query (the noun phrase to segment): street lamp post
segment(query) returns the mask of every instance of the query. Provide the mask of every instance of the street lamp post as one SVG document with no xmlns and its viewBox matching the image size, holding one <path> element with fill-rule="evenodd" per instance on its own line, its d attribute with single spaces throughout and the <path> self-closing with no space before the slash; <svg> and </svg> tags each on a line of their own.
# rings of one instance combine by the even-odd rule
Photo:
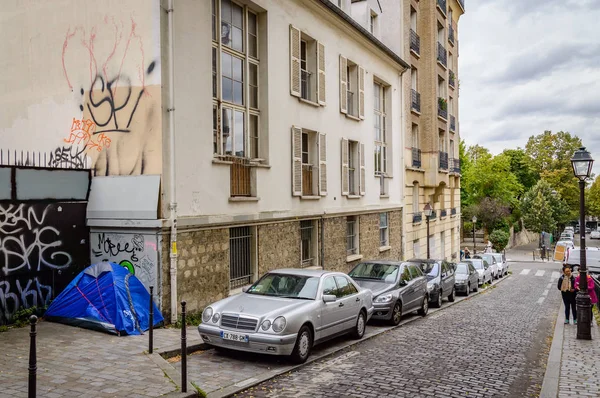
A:
<svg viewBox="0 0 600 398">
<path fill-rule="evenodd" d="M 433 210 L 430 204 L 428 202 L 424 207 L 424 212 L 426 219 L 426 223 L 427 243 L 427 259 L 430 259 L 430 237 L 429 239 L 430 231 L 430 227 L 429 225 L 430 221 L 430 217 L 432 214 Z"/>
<path fill-rule="evenodd" d="M 574 174 L 579 180 L 580 198 L 580 255 L 579 278 L 579 290 L 576 297 L 577 321 L 577 339 L 591 340 L 591 300 L 588 291 L 586 255 L 585 232 L 585 181 L 591 174 L 593 159 L 585 147 L 582 147 L 575 152 L 571 160 Z"/>
<path fill-rule="evenodd" d="M 472 217 L 473 231 L 473 252 L 474 256 L 476 253 L 476 249 L 475 234 L 475 225 L 477 221 L 477 217 L 475 216 Z"/>
</svg>

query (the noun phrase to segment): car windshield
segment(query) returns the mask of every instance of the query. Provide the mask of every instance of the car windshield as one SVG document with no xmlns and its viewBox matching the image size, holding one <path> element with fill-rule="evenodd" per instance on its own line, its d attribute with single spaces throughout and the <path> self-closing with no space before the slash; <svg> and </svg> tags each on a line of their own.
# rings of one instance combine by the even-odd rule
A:
<svg viewBox="0 0 600 398">
<path fill-rule="evenodd" d="M 484 269 L 483 262 L 482 260 L 470 260 L 469 262 L 473 265 L 475 269 L 482 270 Z"/>
<path fill-rule="evenodd" d="M 456 274 L 468 275 L 468 265 L 465 263 L 458 263 L 457 266 L 456 270 Z"/>
<path fill-rule="evenodd" d="M 310 276 L 286 274 L 268 273 L 250 287 L 246 293 L 255 295 L 259 295 L 290 298 L 301 299 L 315 299 L 320 278 Z"/>
<path fill-rule="evenodd" d="M 349 276 L 355 279 L 363 279 L 379 281 L 387 283 L 395 283 L 399 272 L 399 266 L 392 264 L 370 263 L 359 263 L 349 274 Z"/>
<path fill-rule="evenodd" d="M 494 258 L 495 256 L 496 261 L 500 263 L 503 262 L 502 254 L 496 254 L 498 255 L 493 255 Z"/>
<path fill-rule="evenodd" d="M 422 263 L 421 268 L 423 272 L 427 275 L 428 279 L 437 277 L 439 273 L 439 267 L 438 263 Z"/>
</svg>

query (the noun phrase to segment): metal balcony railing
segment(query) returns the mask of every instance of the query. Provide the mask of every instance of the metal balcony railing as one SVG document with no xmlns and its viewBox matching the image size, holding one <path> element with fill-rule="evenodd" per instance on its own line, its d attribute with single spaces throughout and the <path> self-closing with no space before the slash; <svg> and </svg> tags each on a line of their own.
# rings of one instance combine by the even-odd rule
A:
<svg viewBox="0 0 600 398">
<path fill-rule="evenodd" d="M 230 196 L 235 197 L 243 196 L 247 197 L 251 196 L 251 169 L 248 159 L 235 157 L 232 157 L 226 160 L 232 161 L 230 172 Z"/>
<path fill-rule="evenodd" d="M 451 215 L 455 215 L 457 214 L 457 210 L 456 208 L 452 208 L 451 211 Z"/>
<path fill-rule="evenodd" d="M 313 165 L 309 164 L 302 164 L 302 194 L 305 196 L 313 196 Z"/>
<path fill-rule="evenodd" d="M 455 116 L 451 115 L 450 116 L 450 131 L 456 132 L 456 125 Z"/>
<path fill-rule="evenodd" d="M 439 154 L 439 169 L 444 170 L 448 170 L 448 154 L 449 153 L 440 151 Z"/>
<path fill-rule="evenodd" d="M 447 52 L 443 44 L 439 42 L 437 44 L 437 61 L 440 62 L 445 68 L 447 65 Z"/>
<path fill-rule="evenodd" d="M 451 69 L 449 72 L 449 86 L 453 87 L 454 89 L 455 85 L 455 75 L 453 71 Z"/>
<path fill-rule="evenodd" d="M 411 92 L 411 108 L 419 113 L 421 109 L 420 93 L 418 92 L 414 89 L 412 89 Z"/>
<path fill-rule="evenodd" d="M 433 220 L 436 219 L 437 215 L 437 211 L 435 210 L 433 210 L 431 215 L 429 216 L 429 220 Z"/>
<path fill-rule="evenodd" d="M 457 158 L 450 158 L 450 163 L 449 168 L 450 166 L 450 172 L 460 174 L 461 170 L 460 164 L 460 160 Z"/>
<path fill-rule="evenodd" d="M 418 223 L 422 221 L 423 220 L 422 213 L 418 212 L 413 214 L 413 223 Z"/>
<path fill-rule="evenodd" d="M 446 217 L 447 215 L 447 211 L 446 209 L 442 209 L 440 212 L 440 217 Z"/>
<path fill-rule="evenodd" d="M 446 0 L 437 0 L 437 4 L 438 6 L 442 11 L 444 15 L 446 15 L 446 11 L 447 9 L 446 4 Z"/>
<path fill-rule="evenodd" d="M 311 85 L 311 72 L 310 72 L 306 70 L 301 70 L 301 98 L 308 100 L 312 100 Z"/>
<path fill-rule="evenodd" d="M 442 98 L 438 98 L 438 116 L 442 117 L 443 119 L 447 120 L 448 116 L 447 108 L 447 104 Z"/>
<path fill-rule="evenodd" d="M 451 44 L 453 44 L 455 43 L 454 36 L 454 29 L 450 23 L 448 26 L 448 39 Z"/>
<path fill-rule="evenodd" d="M 412 167 L 415 167 L 420 168 L 421 166 L 421 150 L 413 147 L 412 150 Z"/>
<path fill-rule="evenodd" d="M 420 53 L 420 38 L 418 34 L 413 30 L 411 28 L 410 33 L 410 50 L 414 51 L 415 53 L 419 55 Z"/>
</svg>

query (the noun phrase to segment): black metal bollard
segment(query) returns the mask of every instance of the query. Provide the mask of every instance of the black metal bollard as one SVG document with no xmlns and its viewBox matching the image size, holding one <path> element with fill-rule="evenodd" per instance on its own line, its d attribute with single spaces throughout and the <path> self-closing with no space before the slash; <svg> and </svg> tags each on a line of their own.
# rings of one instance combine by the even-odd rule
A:
<svg viewBox="0 0 600 398">
<path fill-rule="evenodd" d="M 150 295 L 149 322 L 150 322 L 149 329 L 149 353 L 152 354 L 153 352 L 153 318 L 154 314 L 153 307 L 153 286 L 150 286 Z"/>
<path fill-rule="evenodd" d="M 181 345 L 181 354 L 182 360 L 181 364 L 182 388 L 182 392 L 187 392 L 187 354 L 186 321 L 186 302 L 181 300 L 182 312 Z"/>
<path fill-rule="evenodd" d="M 34 315 L 32 315 L 29 320 L 30 320 L 31 329 L 30 330 L 30 342 L 29 363 L 28 398 L 36 398 L 36 375 L 37 369 L 36 346 L 36 326 L 38 318 Z"/>
</svg>

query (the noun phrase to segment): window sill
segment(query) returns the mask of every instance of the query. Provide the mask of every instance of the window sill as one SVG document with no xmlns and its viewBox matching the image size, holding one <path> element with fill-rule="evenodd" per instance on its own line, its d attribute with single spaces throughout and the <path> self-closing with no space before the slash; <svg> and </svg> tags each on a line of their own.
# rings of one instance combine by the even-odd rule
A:
<svg viewBox="0 0 600 398">
<path fill-rule="evenodd" d="M 345 196 L 348 198 L 346 199 L 360 199 L 361 197 L 360 195 L 350 194 Z"/>
<path fill-rule="evenodd" d="M 391 250 L 392 247 L 388 245 L 389 246 L 383 246 L 379 247 L 379 251 L 380 253 L 383 252 Z"/>
<path fill-rule="evenodd" d="M 380 198 L 384 198 L 383 199 L 389 198 L 389 194 L 380 194 Z"/>
<path fill-rule="evenodd" d="M 308 105 L 310 105 L 314 107 L 320 107 L 320 104 L 311 100 L 306 99 L 299 97 L 298 98 L 299 101 Z"/>
<path fill-rule="evenodd" d="M 407 166 L 406 169 L 407 170 L 418 172 L 424 173 L 426 171 L 422 168 L 418 168 L 410 166 Z"/>
<path fill-rule="evenodd" d="M 447 170 L 442 169 L 438 169 L 438 172 L 441 173 L 445 174 L 449 174 L 449 171 Z"/>
<path fill-rule="evenodd" d="M 439 65 L 445 70 L 449 69 L 447 67 L 447 65 L 445 65 L 441 62 L 438 60 L 437 63 Z"/>
<path fill-rule="evenodd" d="M 411 107 L 411 112 L 416 115 L 419 116 L 421 115 L 421 112 Z"/>
<path fill-rule="evenodd" d="M 422 224 L 423 220 L 419 221 L 414 222 L 416 221 L 414 221 L 412 222 L 413 226 L 417 226 Z"/>
<path fill-rule="evenodd" d="M 347 113 L 345 114 L 346 118 L 347 118 L 360 122 L 362 119 L 359 118 L 361 117 L 355 116 Z"/>
<path fill-rule="evenodd" d="M 357 254 L 353 255 L 347 256 L 346 261 L 347 263 L 355 261 L 360 260 L 363 258 L 363 255 L 359 254 Z"/>
<path fill-rule="evenodd" d="M 448 119 L 446 118 L 441 117 L 443 116 L 438 115 L 438 119 L 446 123 L 448 122 Z"/>
<path fill-rule="evenodd" d="M 320 196 L 313 195 L 307 196 L 303 195 L 299 197 L 301 198 L 299 199 L 306 200 L 318 200 L 322 197 Z"/>
<path fill-rule="evenodd" d="M 251 159 L 249 165 L 251 167 L 267 168 L 271 168 L 271 164 L 262 163 L 265 159 Z M 232 165 L 233 163 L 232 161 L 224 160 L 216 157 L 212 159 L 212 164 L 217 165 Z"/>
<path fill-rule="evenodd" d="M 412 54 L 418 59 L 420 59 L 420 53 L 418 53 L 412 49 L 410 51 L 411 55 Z"/>
<path fill-rule="evenodd" d="M 241 196 L 239 197 L 229 197 L 229 201 L 230 203 L 233 202 L 258 202 L 260 199 L 260 197 L 245 197 Z"/>
</svg>

